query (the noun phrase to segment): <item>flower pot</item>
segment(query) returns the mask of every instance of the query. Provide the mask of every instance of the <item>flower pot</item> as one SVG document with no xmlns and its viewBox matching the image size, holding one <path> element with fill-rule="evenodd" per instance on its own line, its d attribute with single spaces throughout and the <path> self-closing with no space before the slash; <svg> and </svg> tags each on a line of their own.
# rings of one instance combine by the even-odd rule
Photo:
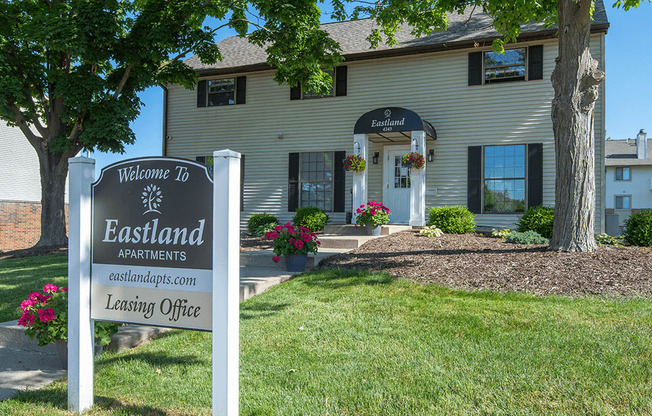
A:
<svg viewBox="0 0 652 416">
<path fill-rule="evenodd" d="M 379 236 L 381 235 L 382 225 L 372 226 L 374 225 L 365 224 L 365 230 L 368 236 Z"/>
<path fill-rule="evenodd" d="M 285 256 L 285 265 L 287 271 L 296 272 L 300 272 L 304 271 L 306 266 L 307 260 L 307 254 L 292 254 Z"/>
<path fill-rule="evenodd" d="M 62 340 L 60 339 L 55 341 L 55 346 L 60 363 L 63 370 L 68 370 L 68 347 L 67 340 Z M 103 350 L 103 346 L 98 343 L 98 339 L 96 339 L 94 345 L 94 356 L 100 355 Z"/>
<path fill-rule="evenodd" d="M 67 370 L 68 368 L 67 363 L 68 365 L 68 351 L 67 340 L 62 340 L 60 339 L 55 341 L 55 346 L 59 359 L 62 369 Z"/>
</svg>

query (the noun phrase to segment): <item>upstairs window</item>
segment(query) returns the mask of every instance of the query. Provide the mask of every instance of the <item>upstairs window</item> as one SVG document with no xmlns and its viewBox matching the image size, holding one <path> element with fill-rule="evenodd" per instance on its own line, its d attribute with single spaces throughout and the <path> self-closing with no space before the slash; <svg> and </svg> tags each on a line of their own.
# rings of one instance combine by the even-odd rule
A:
<svg viewBox="0 0 652 416">
<path fill-rule="evenodd" d="M 312 99 L 339 96 L 347 96 L 347 66 L 339 66 L 335 68 L 323 71 L 330 74 L 333 80 L 332 86 L 330 90 L 327 94 L 319 94 L 309 91 L 304 93 L 300 85 L 290 88 L 290 100 Z"/>
<path fill-rule="evenodd" d="M 492 52 L 484 52 L 484 80 L 485 84 L 489 83 L 519 80 L 525 80 L 526 72 L 526 62 L 527 48 L 518 48 L 516 49 L 505 50 L 503 54 Z"/>
<path fill-rule="evenodd" d="M 312 91 L 302 92 L 302 99 L 307 99 L 320 98 L 331 97 L 335 95 L 335 73 L 334 69 L 327 69 L 323 71 L 330 75 L 332 80 L 331 87 L 329 92 L 325 94 L 319 94 Z"/>
<path fill-rule="evenodd" d="M 216 106 L 227 106 L 237 104 L 246 104 L 246 76 L 240 77 L 220 78 L 216 79 L 204 80 L 199 81 L 197 88 L 197 107 Z"/>
<path fill-rule="evenodd" d="M 224 78 L 226 79 L 208 80 L 208 106 L 235 105 L 235 93 L 236 83 L 235 78 Z"/>
<path fill-rule="evenodd" d="M 629 167 L 617 167 L 616 170 L 615 179 L 618 181 L 630 181 L 631 179 L 631 172 Z"/>
</svg>

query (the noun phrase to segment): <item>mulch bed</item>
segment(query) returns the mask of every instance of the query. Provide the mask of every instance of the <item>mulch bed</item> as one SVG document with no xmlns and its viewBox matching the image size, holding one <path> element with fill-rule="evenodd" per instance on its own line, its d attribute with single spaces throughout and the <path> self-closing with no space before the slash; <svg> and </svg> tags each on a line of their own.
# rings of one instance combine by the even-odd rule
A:
<svg viewBox="0 0 652 416">
<path fill-rule="evenodd" d="M 240 251 L 254 251 L 268 249 L 272 249 L 272 240 L 267 240 L 262 237 L 256 237 L 245 235 L 241 235 L 240 240 Z"/>
<path fill-rule="evenodd" d="M 547 246 L 510 244 L 501 239 L 471 234 L 463 235 L 446 235 L 436 238 L 420 237 L 416 231 L 406 231 L 370 241 L 354 251 L 325 259 L 319 267 L 358 268 L 386 272 L 393 276 L 424 284 L 432 283 L 469 290 L 519 291 L 542 295 L 557 294 L 570 296 L 605 295 L 613 297 L 652 297 L 652 252 L 651 248 L 602 246 L 594 252 L 578 253 L 548 251 Z"/>
</svg>

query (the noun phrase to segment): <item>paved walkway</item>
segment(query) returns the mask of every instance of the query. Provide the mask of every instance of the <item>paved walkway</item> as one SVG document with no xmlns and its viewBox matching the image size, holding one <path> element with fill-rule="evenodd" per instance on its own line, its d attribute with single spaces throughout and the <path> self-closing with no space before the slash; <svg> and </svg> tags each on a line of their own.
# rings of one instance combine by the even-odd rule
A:
<svg viewBox="0 0 652 416">
<path fill-rule="evenodd" d="M 16 321 L 0 323 L 0 401 L 10 397 L 20 391 L 38 389 L 66 376 L 66 371 L 62 370 L 54 345 L 38 347 L 36 342 L 24 335 L 24 328 L 17 326 Z M 293 273 L 285 271 L 283 263 L 276 264 L 272 262 L 273 253 L 268 250 L 241 253 L 240 299 L 245 300 L 263 292 L 273 286 L 291 279 Z M 145 343 L 166 330 L 161 328 L 142 326 L 122 326 L 118 335 L 110 345 L 111 349 L 121 350 Z M 322 250 L 317 257 L 309 261 L 309 267 L 331 255 L 349 250 L 334 250 Z"/>
</svg>

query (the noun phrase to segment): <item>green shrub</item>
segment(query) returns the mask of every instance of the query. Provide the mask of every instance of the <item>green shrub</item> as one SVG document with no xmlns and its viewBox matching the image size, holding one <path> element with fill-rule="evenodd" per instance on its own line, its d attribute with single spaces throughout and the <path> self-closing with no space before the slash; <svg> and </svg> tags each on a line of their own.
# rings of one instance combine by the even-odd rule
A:
<svg viewBox="0 0 652 416">
<path fill-rule="evenodd" d="M 440 229 L 445 233 L 454 234 L 462 234 L 474 232 L 476 225 L 474 216 L 466 207 L 458 206 L 453 206 L 449 207 L 434 207 L 430 209 L 428 226 L 434 226 Z"/>
<path fill-rule="evenodd" d="M 549 239 L 545 238 L 538 233 L 531 230 L 523 232 L 519 232 L 517 231 L 513 232 L 505 238 L 506 242 L 516 244 L 549 244 Z"/>
<path fill-rule="evenodd" d="M 497 238 L 505 238 L 513 232 L 513 230 L 511 229 L 503 229 L 499 230 L 493 229 L 492 230 L 491 236 Z"/>
<path fill-rule="evenodd" d="M 422 235 L 429 237 L 439 237 L 443 235 L 443 231 L 435 226 L 427 226 L 420 230 L 419 234 Z"/>
<path fill-rule="evenodd" d="M 610 245 L 619 246 L 619 247 L 624 245 L 624 240 L 623 236 L 611 236 L 605 233 L 595 235 L 595 239 L 598 244 L 603 245 Z"/>
<path fill-rule="evenodd" d="M 278 221 L 276 217 L 270 214 L 264 213 L 252 214 L 247 223 L 248 230 L 251 235 L 257 235 L 257 230 L 258 232 L 259 227 L 263 226 L 267 224 L 278 224 Z"/>
<path fill-rule="evenodd" d="M 268 232 L 270 232 L 275 231 L 275 227 L 279 225 L 278 223 L 274 222 L 275 223 L 270 223 L 264 224 L 258 227 L 253 234 L 253 235 L 258 237 L 263 236 Z"/>
<path fill-rule="evenodd" d="M 523 232 L 531 230 L 536 232 L 547 239 L 552 238 L 554 215 L 554 208 L 541 206 L 536 206 L 531 208 L 530 208 L 525 212 L 517 223 L 519 232 Z"/>
<path fill-rule="evenodd" d="M 322 231 L 329 220 L 328 215 L 321 209 L 316 207 L 309 206 L 298 208 L 292 222 L 296 226 L 302 226 L 308 228 L 312 232 Z"/>
<path fill-rule="evenodd" d="M 626 220 L 623 235 L 625 239 L 629 244 L 648 247 L 652 246 L 652 212 L 639 212 L 633 214 Z"/>
</svg>

